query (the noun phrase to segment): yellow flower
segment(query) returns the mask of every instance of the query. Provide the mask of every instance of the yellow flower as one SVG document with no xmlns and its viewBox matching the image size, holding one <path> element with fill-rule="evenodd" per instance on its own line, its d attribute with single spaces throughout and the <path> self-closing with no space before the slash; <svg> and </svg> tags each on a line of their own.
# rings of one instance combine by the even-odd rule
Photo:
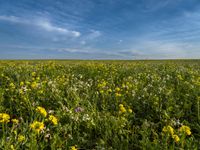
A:
<svg viewBox="0 0 200 150">
<path fill-rule="evenodd" d="M 55 125 L 59 124 L 58 123 L 58 121 L 56 117 L 52 115 L 49 115 L 49 121 L 50 121 Z"/>
<path fill-rule="evenodd" d="M 120 113 L 125 113 L 126 111 L 125 107 L 124 107 L 122 103 L 121 105 L 120 103 L 119 108 Z"/>
<path fill-rule="evenodd" d="M 129 108 L 128 111 L 130 113 L 132 113 L 132 109 Z"/>
<path fill-rule="evenodd" d="M 165 133 L 171 133 L 169 134 L 174 135 L 174 130 L 171 126 L 167 125 L 169 126 L 166 126 L 161 130 Z"/>
<path fill-rule="evenodd" d="M 112 89 L 108 89 L 108 92 L 112 92 Z"/>
<path fill-rule="evenodd" d="M 18 138 L 18 142 L 23 142 L 25 140 L 25 136 L 21 135 L 19 135 Z"/>
<path fill-rule="evenodd" d="M 42 94 L 45 92 L 42 90 L 41 90 L 37 93 Z"/>
<path fill-rule="evenodd" d="M 20 86 L 23 86 L 24 84 L 24 82 L 20 82 Z"/>
<path fill-rule="evenodd" d="M 36 72 L 32 72 L 31 74 L 34 78 L 36 76 Z"/>
<path fill-rule="evenodd" d="M 115 93 L 116 98 L 117 97 L 121 97 L 123 95 L 119 93 Z"/>
<path fill-rule="evenodd" d="M 100 90 L 100 93 L 103 94 L 105 92 L 102 90 Z"/>
<path fill-rule="evenodd" d="M 4 113 L 0 113 L 0 123 L 8 123 L 10 120 L 10 116 L 8 114 Z"/>
<path fill-rule="evenodd" d="M 15 84 L 14 83 L 10 83 L 9 85 L 11 89 L 15 89 Z"/>
<path fill-rule="evenodd" d="M 76 150 L 78 149 L 74 146 L 71 146 L 71 149 L 69 150 Z"/>
<path fill-rule="evenodd" d="M 19 120 L 17 119 L 13 119 L 11 120 L 14 124 L 18 124 L 19 122 Z"/>
<path fill-rule="evenodd" d="M 191 135 L 191 131 L 190 127 L 183 125 L 179 128 L 180 133 L 181 132 L 183 132 L 187 134 L 187 135 Z"/>
<path fill-rule="evenodd" d="M 46 117 L 47 116 L 47 112 L 46 112 L 45 108 L 38 106 L 36 109 L 36 111 L 42 115 L 42 116 Z"/>
<path fill-rule="evenodd" d="M 119 107 L 124 107 L 123 104 L 119 104 Z"/>
<path fill-rule="evenodd" d="M 180 141 L 180 137 L 179 139 L 178 135 L 172 135 L 172 137 L 175 141 L 176 142 L 178 143 Z"/>
<path fill-rule="evenodd" d="M 120 90 L 119 86 L 118 88 L 117 86 L 115 89 L 116 92 L 119 92 Z"/>
<path fill-rule="evenodd" d="M 15 150 L 14 146 L 12 144 L 10 147 L 11 150 Z"/>
<path fill-rule="evenodd" d="M 12 132 L 16 135 L 17 135 L 17 131 L 15 130 Z"/>
<path fill-rule="evenodd" d="M 34 89 L 38 87 L 38 86 L 37 82 L 33 81 L 35 82 L 32 82 L 31 87 Z"/>
<path fill-rule="evenodd" d="M 38 133 L 42 130 L 44 129 L 44 123 L 42 122 L 34 121 L 31 125 L 30 123 L 30 128 L 37 133 Z"/>
</svg>

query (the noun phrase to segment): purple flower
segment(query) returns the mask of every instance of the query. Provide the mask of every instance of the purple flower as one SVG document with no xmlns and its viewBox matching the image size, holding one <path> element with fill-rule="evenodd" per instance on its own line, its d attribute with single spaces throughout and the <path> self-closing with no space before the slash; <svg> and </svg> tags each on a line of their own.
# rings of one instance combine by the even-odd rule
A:
<svg viewBox="0 0 200 150">
<path fill-rule="evenodd" d="M 80 107 L 76 107 L 78 108 L 75 108 L 75 112 L 78 113 L 79 112 L 83 112 L 84 110 L 84 109 Z"/>
</svg>

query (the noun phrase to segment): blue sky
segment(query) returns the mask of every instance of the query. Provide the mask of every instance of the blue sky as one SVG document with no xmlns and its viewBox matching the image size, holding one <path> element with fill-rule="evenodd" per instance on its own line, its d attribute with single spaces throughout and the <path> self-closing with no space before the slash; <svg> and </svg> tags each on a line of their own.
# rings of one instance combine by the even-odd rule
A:
<svg viewBox="0 0 200 150">
<path fill-rule="evenodd" d="M 186 58 L 200 58 L 200 0 L 0 0 L 0 59 L 151 59 Z"/>
</svg>

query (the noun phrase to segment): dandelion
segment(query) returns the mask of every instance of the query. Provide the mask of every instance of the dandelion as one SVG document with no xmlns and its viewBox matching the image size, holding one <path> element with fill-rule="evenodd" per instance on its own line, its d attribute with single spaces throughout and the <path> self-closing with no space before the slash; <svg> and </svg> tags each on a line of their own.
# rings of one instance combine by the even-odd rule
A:
<svg viewBox="0 0 200 150">
<path fill-rule="evenodd" d="M 58 121 L 56 117 L 52 115 L 49 116 L 49 121 L 50 121 L 55 125 L 59 124 L 58 123 Z"/>
<path fill-rule="evenodd" d="M 187 134 L 187 135 L 191 135 L 191 131 L 190 127 L 183 125 L 179 128 L 180 133 L 181 132 L 183 132 Z"/>
<path fill-rule="evenodd" d="M 30 123 L 30 128 L 37 133 L 38 133 L 42 130 L 44 129 L 44 123 L 42 122 L 34 121 L 31 125 Z"/>
<path fill-rule="evenodd" d="M 36 111 L 42 115 L 42 116 L 46 117 L 47 116 L 47 112 L 46 112 L 45 108 L 38 106 L 36 109 Z"/>
<path fill-rule="evenodd" d="M 0 113 L 0 123 L 8 123 L 10 120 L 10 116 L 8 114 L 4 113 Z"/>
<path fill-rule="evenodd" d="M 11 122 L 12 120 L 13 124 L 18 124 L 19 122 L 19 120 L 17 119 L 12 119 Z"/>
</svg>

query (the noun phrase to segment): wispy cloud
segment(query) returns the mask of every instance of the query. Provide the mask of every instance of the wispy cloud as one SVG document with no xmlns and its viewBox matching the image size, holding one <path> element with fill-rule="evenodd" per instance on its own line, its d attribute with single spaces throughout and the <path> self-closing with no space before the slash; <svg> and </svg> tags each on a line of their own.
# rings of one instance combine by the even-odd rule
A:
<svg viewBox="0 0 200 150">
<path fill-rule="evenodd" d="M 168 5 L 170 1 L 171 0 L 162 0 L 158 1 L 154 0 L 147 0 L 149 1 L 145 1 L 144 6 L 142 10 L 142 11 L 147 12 L 151 12 L 156 11 Z"/>
<path fill-rule="evenodd" d="M 28 25 L 35 26 L 40 28 L 48 32 L 53 32 L 61 34 L 68 36 L 74 37 L 78 37 L 82 34 L 80 32 L 72 30 L 67 30 L 69 29 L 64 28 L 54 25 L 48 20 L 46 18 L 40 19 L 42 18 L 30 20 L 28 19 L 21 18 L 14 16 L 0 16 L 0 20 L 2 21 L 6 21 L 16 23 Z"/>
<path fill-rule="evenodd" d="M 147 40 L 142 39 L 137 45 L 133 45 L 132 48 L 132 49 L 121 51 L 121 53 L 128 54 L 134 58 L 143 59 L 158 59 L 158 58 L 162 59 L 171 58 L 171 59 L 178 58 L 199 58 L 200 54 L 199 48 L 200 46 L 200 44 L 196 43 L 196 44 L 188 42 L 184 42 L 186 43 L 179 41 L 180 42 L 174 41 L 163 41 L 162 39 L 158 40 Z"/>
<path fill-rule="evenodd" d="M 87 39 L 94 39 L 99 37 L 103 34 L 99 31 L 97 30 L 92 30 L 94 29 L 90 30 L 90 32 L 88 36 L 87 35 Z"/>
<path fill-rule="evenodd" d="M 0 16 L 0 20 L 5 21 L 16 23 L 29 24 L 31 23 L 31 21 L 22 19 L 15 16 Z"/>
<path fill-rule="evenodd" d="M 77 31 L 73 31 L 63 28 L 52 25 L 49 21 L 39 20 L 40 21 L 36 21 L 35 24 L 36 25 L 41 28 L 42 28 L 47 31 L 51 32 L 55 32 L 63 34 L 69 35 L 73 37 L 78 37 L 82 34 L 81 33 Z"/>
</svg>

